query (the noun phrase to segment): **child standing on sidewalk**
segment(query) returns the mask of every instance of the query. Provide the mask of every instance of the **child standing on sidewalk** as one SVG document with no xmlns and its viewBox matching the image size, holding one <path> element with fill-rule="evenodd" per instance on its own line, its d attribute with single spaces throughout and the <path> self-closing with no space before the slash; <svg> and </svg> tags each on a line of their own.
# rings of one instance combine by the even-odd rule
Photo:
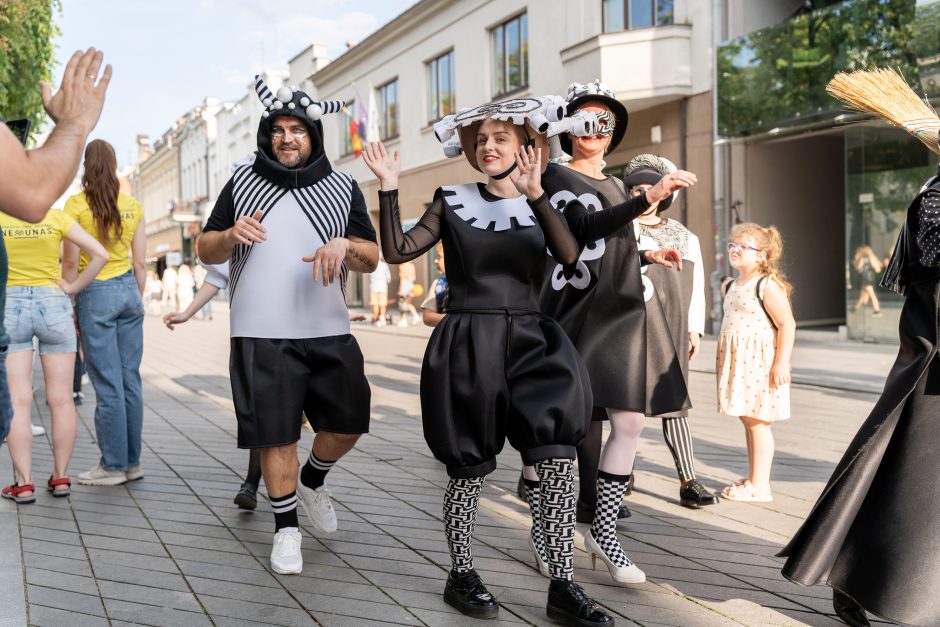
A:
<svg viewBox="0 0 940 627">
<path fill-rule="evenodd" d="M 724 313 L 717 353 L 718 410 L 723 413 L 739 417 L 745 429 L 749 466 L 749 476 L 723 488 L 721 496 L 727 500 L 750 502 L 772 502 L 770 478 L 774 447 L 771 423 L 790 418 L 790 360 L 794 342 L 795 324 L 789 301 L 791 289 L 778 266 L 782 255 L 782 239 L 777 228 L 747 223 L 733 226 L 728 245 L 730 266 L 738 271 L 738 277 L 724 284 Z"/>
</svg>

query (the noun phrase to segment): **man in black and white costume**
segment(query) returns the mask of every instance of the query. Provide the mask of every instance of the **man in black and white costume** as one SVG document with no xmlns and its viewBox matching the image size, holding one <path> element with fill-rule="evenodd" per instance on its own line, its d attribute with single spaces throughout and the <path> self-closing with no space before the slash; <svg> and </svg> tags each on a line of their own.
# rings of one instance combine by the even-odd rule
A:
<svg viewBox="0 0 940 627">
<path fill-rule="evenodd" d="M 276 528 L 271 556 L 272 570 L 284 574 L 300 573 L 302 565 L 296 503 L 300 500 L 314 528 L 327 534 L 337 529 L 336 517 L 325 482 L 326 473 L 369 429 L 370 389 L 364 374 L 362 353 L 350 331 L 344 288 L 348 269 L 371 273 L 379 260 L 376 239 L 361 191 L 353 178 L 333 170 L 324 152 L 321 114 L 339 112 L 344 102 L 316 102 L 301 91 L 284 86 L 273 95 L 260 77 L 256 77 L 256 90 L 265 107 L 258 130 L 254 163 L 238 166 L 220 194 L 200 240 L 202 260 L 209 263 L 231 262 L 231 383 L 238 425 L 238 447 L 261 449 L 262 474 L 275 515 Z M 297 447 L 304 412 L 317 433 L 310 456 L 298 476 Z"/>
<path fill-rule="evenodd" d="M 677 273 L 656 265 L 644 266 L 640 271 L 647 311 L 647 403 L 646 416 L 661 417 L 664 437 L 673 458 L 680 481 L 679 504 L 694 509 L 717 503 L 717 498 L 698 482 L 694 468 L 691 434 L 688 421 L 688 410 L 691 406 L 688 385 L 689 362 L 696 356 L 705 321 L 705 292 L 704 271 L 699 239 L 680 222 L 659 216 L 673 203 L 674 195 L 654 204 L 636 220 L 635 229 L 640 250 L 672 249 L 678 251 L 683 261 L 683 271 Z M 643 154 L 633 158 L 627 166 L 624 175 L 624 183 L 629 195 L 635 197 L 644 194 L 665 176 L 677 169 L 670 161 L 657 155 Z M 676 410 L 678 399 L 682 405 Z"/>
</svg>

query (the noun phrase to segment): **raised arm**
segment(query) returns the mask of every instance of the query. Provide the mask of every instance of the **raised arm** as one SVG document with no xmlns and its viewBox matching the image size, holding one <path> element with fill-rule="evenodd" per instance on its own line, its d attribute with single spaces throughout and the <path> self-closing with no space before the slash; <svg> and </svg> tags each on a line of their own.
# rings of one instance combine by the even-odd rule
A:
<svg viewBox="0 0 940 627">
<path fill-rule="evenodd" d="M 541 149 L 537 152 L 531 146 L 520 149 L 516 156 L 516 168 L 509 177 L 518 191 L 526 196 L 528 203 L 541 227 L 549 250 L 554 259 L 565 266 L 576 263 L 580 252 L 578 242 L 570 230 L 565 218 L 555 211 L 541 185 L 542 163 Z"/>
<path fill-rule="evenodd" d="M 650 189 L 646 193 L 600 211 L 589 212 L 579 204 L 571 203 L 573 216 L 566 216 L 570 225 L 578 240 L 582 244 L 606 237 L 611 235 L 648 210 L 653 204 L 664 200 L 678 190 L 693 186 L 697 181 L 696 174 L 683 170 L 678 170 L 664 176 Z"/>
<path fill-rule="evenodd" d="M 417 258 L 428 250 L 440 239 L 444 204 L 440 193 L 436 194 L 434 200 L 416 226 L 404 233 L 401 226 L 400 209 L 398 203 L 398 178 L 400 171 L 400 153 L 396 150 L 392 156 L 388 154 L 382 142 L 372 142 L 364 147 L 361 158 L 380 181 L 379 201 L 380 205 L 380 235 L 383 254 L 387 263 L 398 264 Z"/>
<path fill-rule="evenodd" d="M 65 192 L 76 173 L 87 136 L 96 125 L 102 109 L 107 89 L 112 73 L 110 66 L 106 66 L 99 80 L 103 54 L 91 47 L 85 52 L 78 51 L 72 55 L 64 71 L 59 91 L 54 94 L 47 83 L 39 81 L 44 109 L 56 125 L 41 148 L 25 151 L 15 136 L 0 124 L 0 161 L 3 165 L 3 173 L 0 177 L 0 211 L 29 222 L 40 222 L 58 197 Z"/>
</svg>

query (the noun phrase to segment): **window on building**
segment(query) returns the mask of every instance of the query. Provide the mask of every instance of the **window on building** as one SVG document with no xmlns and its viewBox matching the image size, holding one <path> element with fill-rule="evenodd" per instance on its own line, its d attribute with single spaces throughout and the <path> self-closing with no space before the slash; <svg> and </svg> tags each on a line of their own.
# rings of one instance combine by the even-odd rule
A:
<svg viewBox="0 0 940 627">
<path fill-rule="evenodd" d="M 381 139 L 385 140 L 395 138 L 399 136 L 398 80 L 396 79 L 378 88 L 379 104 L 379 131 Z"/>
<path fill-rule="evenodd" d="M 493 78 L 492 93 L 497 97 L 515 91 L 528 85 L 527 38 L 527 16 L 524 12 L 491 30 L 493 70 L 492 74 Z"/>
<path fill-rule="evenodd" d="M 343 143 L 341 152 L 341 156 L 352 155 L 354 151 L 353 142 L 353 130 L 352 123 L 355 121 L 352 112 L 355 111 L 355 102 L 351 100 L 346 103 L 345 108 L 341 110 L 339 118 L 341 127 L 340 131 L 340 135 L 343 139 Z"/>
<path fill-rule="evenodd" d="M 454 52 L 452 50 L 434 59 L 427 64 L 428 74 L 428 117 L 431 122 L 435 122 L 444 116 L 455 113 L 454 72 Z"/>
<path fill-rule="evenodd" d="M 675 0 L 602 0 L 604 32 L 615 32 L 630 29 L 637 29 L 670 24 L 674 23 L 674 8 Z"/>
</svg>

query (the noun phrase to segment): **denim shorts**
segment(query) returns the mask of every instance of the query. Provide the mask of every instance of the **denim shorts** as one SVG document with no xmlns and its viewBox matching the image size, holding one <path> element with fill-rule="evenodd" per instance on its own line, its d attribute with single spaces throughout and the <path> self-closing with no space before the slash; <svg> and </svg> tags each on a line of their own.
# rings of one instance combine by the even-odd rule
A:
<svg viewBox="0 0 940 627">
<path fill-rule="evenodd" d="M 34 349 L 33 338 L 38 339 L 39 351 L 40 355 L 75 352 L 77 346 L 72 304 L 69 298 L 59 287 L 47 286 L 36 287 L 30 286 L 6 286 L 5 326 L 11 340 L 8 349 L 10 353 Z"/>
</svg>

